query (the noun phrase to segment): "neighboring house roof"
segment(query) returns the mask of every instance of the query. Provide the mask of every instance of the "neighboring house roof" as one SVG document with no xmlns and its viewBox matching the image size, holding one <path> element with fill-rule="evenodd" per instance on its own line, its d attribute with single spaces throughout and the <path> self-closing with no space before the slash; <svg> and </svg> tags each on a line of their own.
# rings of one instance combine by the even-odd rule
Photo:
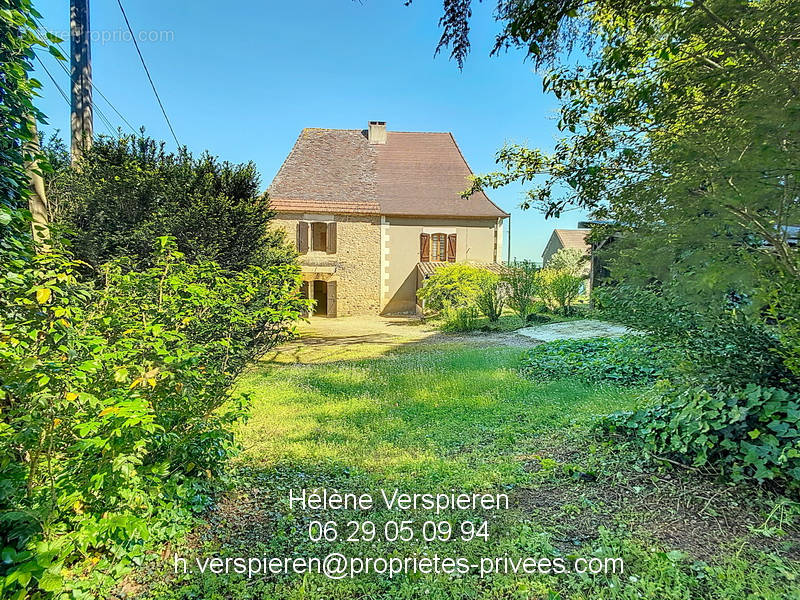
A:
<svg viewBox="0 0 800 600">
<path fill-rule="evenodd" d="M 586 236 L 592 231 L 589 229 L 555 229 L 553 235 L 557 236 L 563 248 L 574 248 L 582 250 L 586 252 L 590 251 L 590 246 L 586 241 Z"/>
<path fill-rule="evenodd" d="M 388 132 L 386 144 L 369 143 L 366 132 L 361 130 L 316 129 L 305 128 L 301 133 L 268 190 L 273 209 L 284 212 L 322 212 L 419 216 L 474 217 L 504 217 L 508 216 L 481 191 L 464 200 L 460 195 L 470 184 L 469 177 L 472 173 L 450 133 Z"/>
</svg>

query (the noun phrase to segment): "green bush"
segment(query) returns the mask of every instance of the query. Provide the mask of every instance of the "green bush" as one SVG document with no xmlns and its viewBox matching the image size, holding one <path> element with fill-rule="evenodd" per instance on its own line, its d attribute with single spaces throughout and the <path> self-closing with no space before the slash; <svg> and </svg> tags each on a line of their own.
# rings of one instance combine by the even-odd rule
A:
<svg viewBox="0 0 800 600">
<path fill-rule="evenodd" d="M 452 264 L 437 269 L 425 282 L 423 287 L 417 291 L 417 295 L 424 303 L 426 311 L 440 311 L 465 307 L 474 303 L 476 297 L 480 292 L 479 280 L 485 271 L 474 266 L 463 264 Z"/>
<path fill-rule="evenodd" d="M 440 328 L 444 331 L 449 332 L 467 332 L 476 330 L 479 326 L 479 315 L 477 309 L 473 306 L 463 306 L 456 308 L 448 308 L 444 311 L 442 324 Z"/>
<path fill-rule="evenodd" d="M 61 166 L 48 176 L 48 193 L 57 224 L 65 231 L 75 257 L 96 266 L 122 256 L 133 257 L 138 266 L 151 266 L 155 259 L 152 244 L 157 237 L 167 235 L 175 238 L 179 248 L 190 261 L 211 260 L 228 269 L 241 270 L 250 265 L 268 266 L 293 262 L 295 254 L 286 244 L 281 230 L 270 230 L 269 225 L 275 213 L 270 209 L 268 197 L 260 191 L 259 175 L 253 163 L 237 164 L 223 162 L 206 153 L 197 159 L 184 149 L 173 154 L 165 151 L 163 143 L 142 136 L 106 137 L 100 136 L 74 167 L 64 157 L 65 150 L 56 143 L 50 145 L 51 162 Z"/>
<path fill-rule="evenodd" d="M 538 289 L 536 273 L 540 269 L 530 261 L 518 261 L 506 267 L 503 277 L 507 291 L 507 300 L 509 307 L 517 313 L 523 323 L 525 323 L 529 315 L 535 311 L 535 297 L 538 293 Z"/>
<path fill-rule="evenodd" d="M 488 271 L 483 271 L 478 278 L 478 285 L 479 291 L 475 298 L 475 305 L 482 314 L 488 318 L 491 323 L 496 323 L 499 319 L 502 313 L 506 299 L 506 290 L 500 276 Z"/>
<path fill-rule="evenodd" d="M 597 289 L 593 294 L 596 307 L 605 318 L 647 331 L 657 338 L 671 344 L 680 354 L 680 369 L 684 378 L 698 382 L 709 388 L 724 387 L 740 389 L 751 383 L 768 387 L 792 388 L 798 386 L 798 377 L 790 369 L 791 362 L 784 362 L 791 344 L 781 330 L 767 324 L 761 317 L 741 309 L 742 299 L 733 307 L 731 298 L 721 298 L 716 307 L 709 306 L 705 313 L 697 312 L 681 299 L 681 293 L 671 293 L 670 289 L 641 288 L 626 285 L 612 288 Z M 787 294 L 784 302 L 792 302 L 792 296 Z"/>
<path fill-rule="evenodd" d="M 243 417 L 246 399 L 230 396 L 230 384 L 250 360 L 288 335 L 290 325 L 306 307 L 298 294 L 297 267 L 249 268 L 234 274 L 211 262 L 188 263 L 169 238 L 160 239 L 153 268 L 135 272 L 121 259 L 102 268 L 103 287 L 98 290 L 80 280 L 75 262 L 55 251 L 30 257 L 27 263 L 1 257 L 0 294 L 0 475 L 0 518 L 4 561 L 0 567 L 0 589 L 4 598 L 34 591 L 105 595 L 103 590 L 133 562 L 139 561 L 149 537 L 168 537 L 175 532 L 174 520 L 187 510 L 204 508 L 208 501 L 208 486 L 224 472 L 225 460 L 233 449 L 232 425 Z"/>
<path fill-rule="evenodd" d="M 625 336 L 617 338 L 597 338 L 582 340 L 560 340 L 539 345 L 527 352 L 523 359 L 521 371 L 525 377 L 540 380 L 552 380 L 574 378 L 589 383 L 611 382 L 621 385 L 638 385 L 651 383 L 664 376 L 673 366 L 670 350 L 643 336 Z"/>
<path fill-rule="evenodd" d="M 558 271 L 565 271 L 574 276 L 583 278 L 588 275 L 589 267 L 588 261 L 589 257 L 584 251 L 576 248 L 561 248 L 552 255 L 548 261 L 546 267 Z"/>
<path fill-rule="evenodd" d="M 603 420 L 603 426 L 609 431 L 625 435 L 635 444 L 653 454 L 699 467 L 707 466 L 719 469 L 735 481 L 753 479 L 759 482 L 771 481 L 797 488 L 800 483 L 800 394 L 749 384 L 744 390 L 711 392 L 701 387 L 667 391 L 657 406 L 633 412 L 612 415 Z"/>
<path fill-rule="evenodd" d="M 562 310 L 565 315 L 571 314 L 572 305 L 583 290 L 583 277 L 575 275 L 566 270 L 560 270 L 545 268 L 536 273 L 537 290 L 542 300 L 552 309 Z"/>
</svg>

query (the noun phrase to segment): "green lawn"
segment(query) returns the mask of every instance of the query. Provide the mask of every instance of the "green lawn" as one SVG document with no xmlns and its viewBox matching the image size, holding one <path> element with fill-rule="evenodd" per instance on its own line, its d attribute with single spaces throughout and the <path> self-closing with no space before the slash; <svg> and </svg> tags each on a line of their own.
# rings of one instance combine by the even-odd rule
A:
<svg viewBox="0 0 800 600">
<path fill-rule="evenodd" d="M 277 599 L 384 598 L 799 598 L 796 565 L 785 557 L 797 548 L 776 530 L 778 517 L 785 529 L 794 509 L 788 502 L 768 517 L 776 499 L 687 478 L 682 474 L 642 470 L 625 453 L 591 435 L 590 424 L 594 416 L 633 406 L 644 392 L 566 382 L 544 384 L 521 378 L 517 371 L 521 350 L 432 343 L 369 360 L 296 366 L 262 364 L 242 379 L 240 389 L 253 397 L 252 417 L 238 435 L 245 449 L 237 462 L 237 485 L 190 539 L 169 550 L 191 556 L 322 556 L 331 551 L 351 556 L 463 556 L 474 562 L 484 557 L 622 557 L 626 563 L 623 575 L 556 575 L 516 576 L 438 575 L 363 576 L 334 582 L 320 575 L 258 576 L 250 580 L 238 575 L 171 575 L 162 562 L 150 564 L 137 575 L 151 598 L 273 598 Z M 405 492 L 497 492 L 509 495 L 512 507 L 506 511 L 448 511 L 437 517 L 425 510 L 408 513 L 373 510 L 366 513 L 289 510 L 288 489 L 323 488 L 362 493 L 397 488 Z M 388 520 L 488 521 L 489 540 L 433 542 L 342 541 L 319 544 L 307 539 L 309 521 L 335 519 L 343 527 L 350 518 L 374 522 L 380 532 Z M 722 532 L 715 512 L 728 511 L 737 524 Z"/>
</svg>

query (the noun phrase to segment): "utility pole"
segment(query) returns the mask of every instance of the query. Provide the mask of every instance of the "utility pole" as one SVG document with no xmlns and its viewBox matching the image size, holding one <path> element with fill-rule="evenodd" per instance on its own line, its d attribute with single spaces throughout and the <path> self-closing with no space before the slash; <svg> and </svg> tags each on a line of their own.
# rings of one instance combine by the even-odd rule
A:
<svg viewBox="0 0 800 600">
<path fill-rule="evenodd" d="M 71 155 L 73 164 L 91 147 L 93 135 L 93 121 L 91 59 L 89 5 L 89 0 L 70 0 L 71 92 Z"/>
<path fill-rule="evenodd" d="M 509 212 L 508 222 L 509 226 L 508 231 L 508 244 L 507 265 L 511 266 L 511 215 Z"/>
</svg>

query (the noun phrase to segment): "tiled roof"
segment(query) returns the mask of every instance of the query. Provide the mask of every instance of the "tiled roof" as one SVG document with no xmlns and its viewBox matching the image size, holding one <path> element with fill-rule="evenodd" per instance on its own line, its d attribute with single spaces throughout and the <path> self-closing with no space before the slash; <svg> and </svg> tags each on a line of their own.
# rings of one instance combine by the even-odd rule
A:
<svg viewBox="0 0 800 600">
<path fill-rule="evenodd" d="M 586 236 L 590 233 L 591 229 L 576 229 L 572 230 L 566 229 L 555 229 L 554 232 L 560 240 L 564 248 L 576 248 L 586 251 L 590 251 L 590 245 L 585 241 Z"/>
<path fill-rule="evenodd" d="M 375 202 L 337 202 L 333 206 L 330 201 L 287 199 L 277 199 L 270 196 L 270 201 L 271 207 L 281 212 L 323 213 L 331 212 L 332 206 L 337 214 L 380 214 L 380 206 Z"/>
<path fill-rule="evenodd" d="M 424 133 L 388 132 L 386 144 L 370 144 L 363 130 L 304 129 L 269 188 L 271 204 L 277 211 L 342 212 L 369 214 L 464 217 L 503 217 L 508 215 L 480 192 L 462 200 L 460 193 L 469 187 L 471 171 L 450 133 Z"/>
</svg>

